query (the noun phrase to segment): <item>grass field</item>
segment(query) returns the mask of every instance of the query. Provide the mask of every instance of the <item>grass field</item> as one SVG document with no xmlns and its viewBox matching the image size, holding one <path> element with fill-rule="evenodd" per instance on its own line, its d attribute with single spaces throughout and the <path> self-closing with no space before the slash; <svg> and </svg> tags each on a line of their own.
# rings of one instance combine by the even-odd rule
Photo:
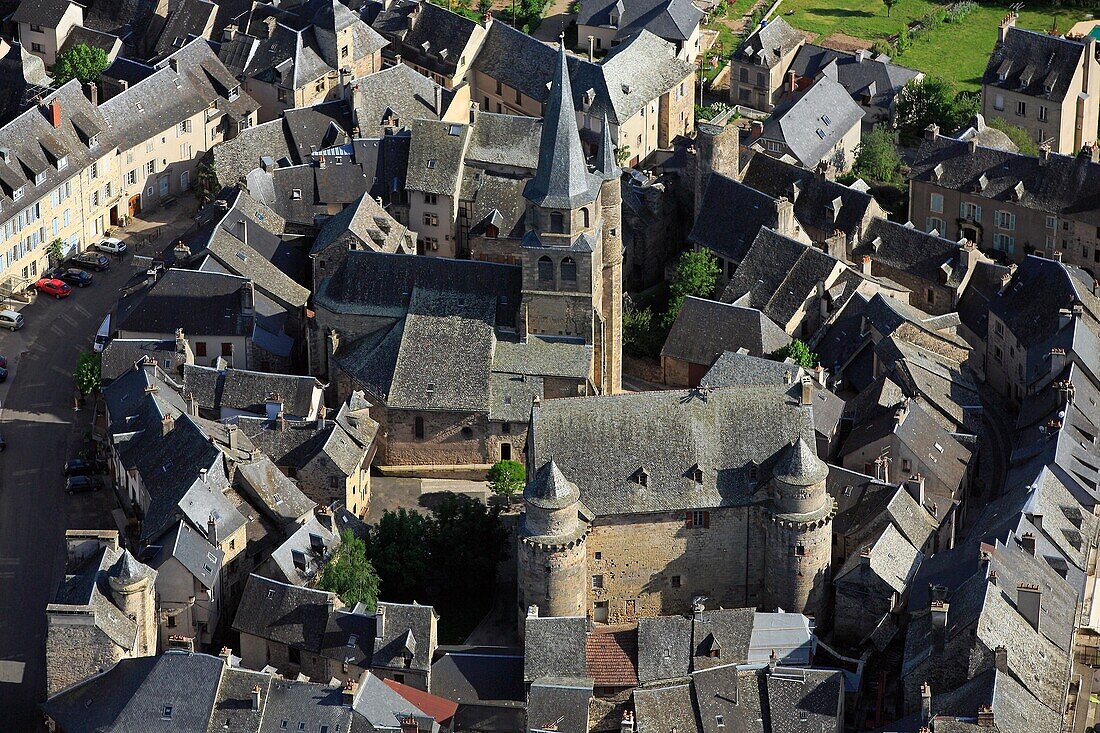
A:
<svg viewBox="0 0 1100 733">
<path fill-rule="evenodd" d="M 988 4 L 979 6 L 959 24 L 946 23 L 919 36 L 908 51 L 896 59 L 898 63 L 954 81 L 962 89 L 976 89 L 997 36 L 998 25 L 1007 12 L 1007 6 Z M 888 16 L 882 0 L 783 0 L 776 13 L 797 28 L 817 34 L 817 40 L 821 41 L 835 34 L 842 34 L 873 42 L 899 32 L 902 27 L 931 10 L 938 4 L 924 0 L 900 0 Z M 1024 8 L 1017 23 L 1019 27 L 1038 30 L 1050 30 L 1056 18 L 1059 32 L 1066 32 L 1075 22 L 1091 18 L 1088 10 L 1079 8 L 1055 8 L 1045 5 L 1031 5 Z"/>
</svg>

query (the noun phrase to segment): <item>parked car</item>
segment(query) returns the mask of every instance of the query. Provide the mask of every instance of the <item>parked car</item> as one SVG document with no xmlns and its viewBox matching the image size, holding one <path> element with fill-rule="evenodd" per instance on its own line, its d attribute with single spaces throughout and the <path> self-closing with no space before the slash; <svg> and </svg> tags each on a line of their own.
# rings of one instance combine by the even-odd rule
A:
<svg viewBox="0 0 1100 733">
<path fill-rule="evenodd" d="M 8 371 L 6 367 L 0 367 L 0 382 L 5 382 L 8 375 Z"/>
<path fill-rule="evenodd" d="M 6 448 L 6 442 L 2 434 L 0 434 L 0 452 L 4 451 Z"/>
<path fill-rule="evenodd" d="M 72 294 L 72 287 L 61 280 L 49 278 L 41 278 L 35 283 L 35 287 L 41 292 L 59 299 L 67 297 Z"/>
<path fill-rule="evenodd" d="M 6 368 L 8 364 L 7 365 L 7 360 L 5 356 L 0 356 L 0 368 Z"/>
<path fill-rule="evenodd" d="M 12 310 L 4 310 L 0 312 L 0 327 L 7 328 L 12 331 L 21 329 L 24 325 L 24 317 L 19 312 Z"/>
<path fill-rule="evenodd" d="M 110 265 L 110 261 L 108 257 L 99 253 L 89 251 L 74 255 L 71 259 L 72 264 L 82 268 L 98 271 L 104 271 L 109 269 Z"/>
<path fill-rule="evenodd" d="M 89 460 L 81 458 L 75 458 L 66 463 L 62 473 L 66 476 L 71 476 L 92 475 L 104 473 L 106 469 L 105 465 L 102 461 L 96 460 Z"/>
<path fill-rule="evenodd" d="M 123 254 L 127 249 L 127 245 L 118 239 L 113 237 L 106 237 L 95 245 L 96 250 L 109 254 Z"/>
<path fill-rule="evenodd" d="M 99 491 L 104 487 L 103 480 L 95 476 L 79 475 L 68 477 L 66 484 L 66 490 L 68 494 L 82 493 Z"/>
<path fill-rule="evenodd" d="M 56 268 L 46 272 L 44 277 L 57 279 L 74 286 L 81 287 L 85 287 L 89 285 L 93 282 L 93 276 L 84 270 L 76 268 Z"/>
</svg>

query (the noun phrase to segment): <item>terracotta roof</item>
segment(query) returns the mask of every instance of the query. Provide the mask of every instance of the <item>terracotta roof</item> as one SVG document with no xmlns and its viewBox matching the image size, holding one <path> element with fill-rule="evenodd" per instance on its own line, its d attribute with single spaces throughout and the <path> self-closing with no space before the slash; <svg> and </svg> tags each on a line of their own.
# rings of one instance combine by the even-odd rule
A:
<svg viewBox="0 0 1100 733">
<path fill-rule="evenodd" d="M 589 633 L 586 640 L 586 675 L 594 680 L 595 686 L 620 687 L 632 687 L 638 685 L 637 664 L 637 628 L 631 628 L 626 630 L 608 631 L 597 631 Z"/>
<path fill-rule="evenodd" d="M 432 718 L 443 727 L 448 727 L 458 708 L 458 704 L 449 700 L 389 679 L 384 679 L 383 683 L 415 707 Z"/>
</svg>

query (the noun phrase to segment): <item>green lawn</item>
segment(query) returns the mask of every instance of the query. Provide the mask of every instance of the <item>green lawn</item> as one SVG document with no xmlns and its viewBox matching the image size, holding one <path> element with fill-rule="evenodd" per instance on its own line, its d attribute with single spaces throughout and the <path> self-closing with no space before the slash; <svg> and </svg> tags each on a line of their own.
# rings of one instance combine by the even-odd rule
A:
<svg viewBox="0 0 1100 733">
<path fill-rule="evenodd" d="M 1008 7 L 999 5 L 980 5 L 959 24 L 946 23 L 919 36 L 908 51 L 896 59 L 898 63 L 946 78 L 958 84 L 961 89 L 976 89 L 997 36 L 998 26 Z M 776 13 L 793 26 L 816 34 L 819 41 L 838 33 L 873 41 L 898 33 L 903 26 L 923 15 L 938 4 L 924 0 L 899 0 L 889 17 L 881 0 L 783 0 Z M 1086 8 L 1059 8 L 1055 10 L 1049 6 L 1035 5 L 1023 10 L 1017 24 L 1021 27 L 1039 30 L 1049 30 L 1057 12 L 1057 27 L 1060 32 L 1068 30 L 1075 22 L 1093 17 Z"/>
</svg>

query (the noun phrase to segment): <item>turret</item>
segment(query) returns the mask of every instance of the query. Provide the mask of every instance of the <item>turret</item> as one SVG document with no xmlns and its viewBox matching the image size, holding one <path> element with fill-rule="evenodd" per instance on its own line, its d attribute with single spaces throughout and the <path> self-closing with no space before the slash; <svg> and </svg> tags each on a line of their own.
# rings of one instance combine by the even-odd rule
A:
<svg viewBox="0 0 1100 733">
<path fill-rule="evenodd" d="M 112 569 L 108 581 L 112 598 L 117 606 L 126 614 L 136 622 L 138 631 L 137 647 L 134 652 L 134 656 L 154 655 L 157 650 L 157 633 L 154 584 L 157 574 L 155 570 L 141 563 L 128 550 L 124 550 Z"/>
<path fill-rule="evenodd" d="M 580 518 L 580 492 L 576 485 L 565 477 L 552 459 L 537 470 L 524 491 L 525 514 L 520 527 L 518 549 L 518 598 L 520 629 L 531 606 L 538 606 L 540 616 L 585 616 L 587 609 L 587 573 L 586 539 L 589 525 Z"/>
<path fill-rule="evenodd" d="M 809 442 L 802 435 L 790 444 L 773 469 L 772 483 L 764 515 L 767 551 L 765 580 L 766 603 L 787 611 L 812 615 L 822 610 L 826 591 L 825 576 L 831 560 L 832 520 L 836 512 L 835 503 L 826 490 L 828 467 L 818 456 Z"/>
<path fill-rule="evenodd" d="M 599 382 L 601 394 L 621 392 L 622 362 L 622 308 L 623 286 L 622 281 L 623 251 L 620 177 L 621 170 L 616 161 L 608 117 L 604 115 L 602 125 L 602 138 L 595 162 L 595 173 L 601 180 L 601 243 L 602 247 L 601 322 L 600 377 Z"/>
</svg>

